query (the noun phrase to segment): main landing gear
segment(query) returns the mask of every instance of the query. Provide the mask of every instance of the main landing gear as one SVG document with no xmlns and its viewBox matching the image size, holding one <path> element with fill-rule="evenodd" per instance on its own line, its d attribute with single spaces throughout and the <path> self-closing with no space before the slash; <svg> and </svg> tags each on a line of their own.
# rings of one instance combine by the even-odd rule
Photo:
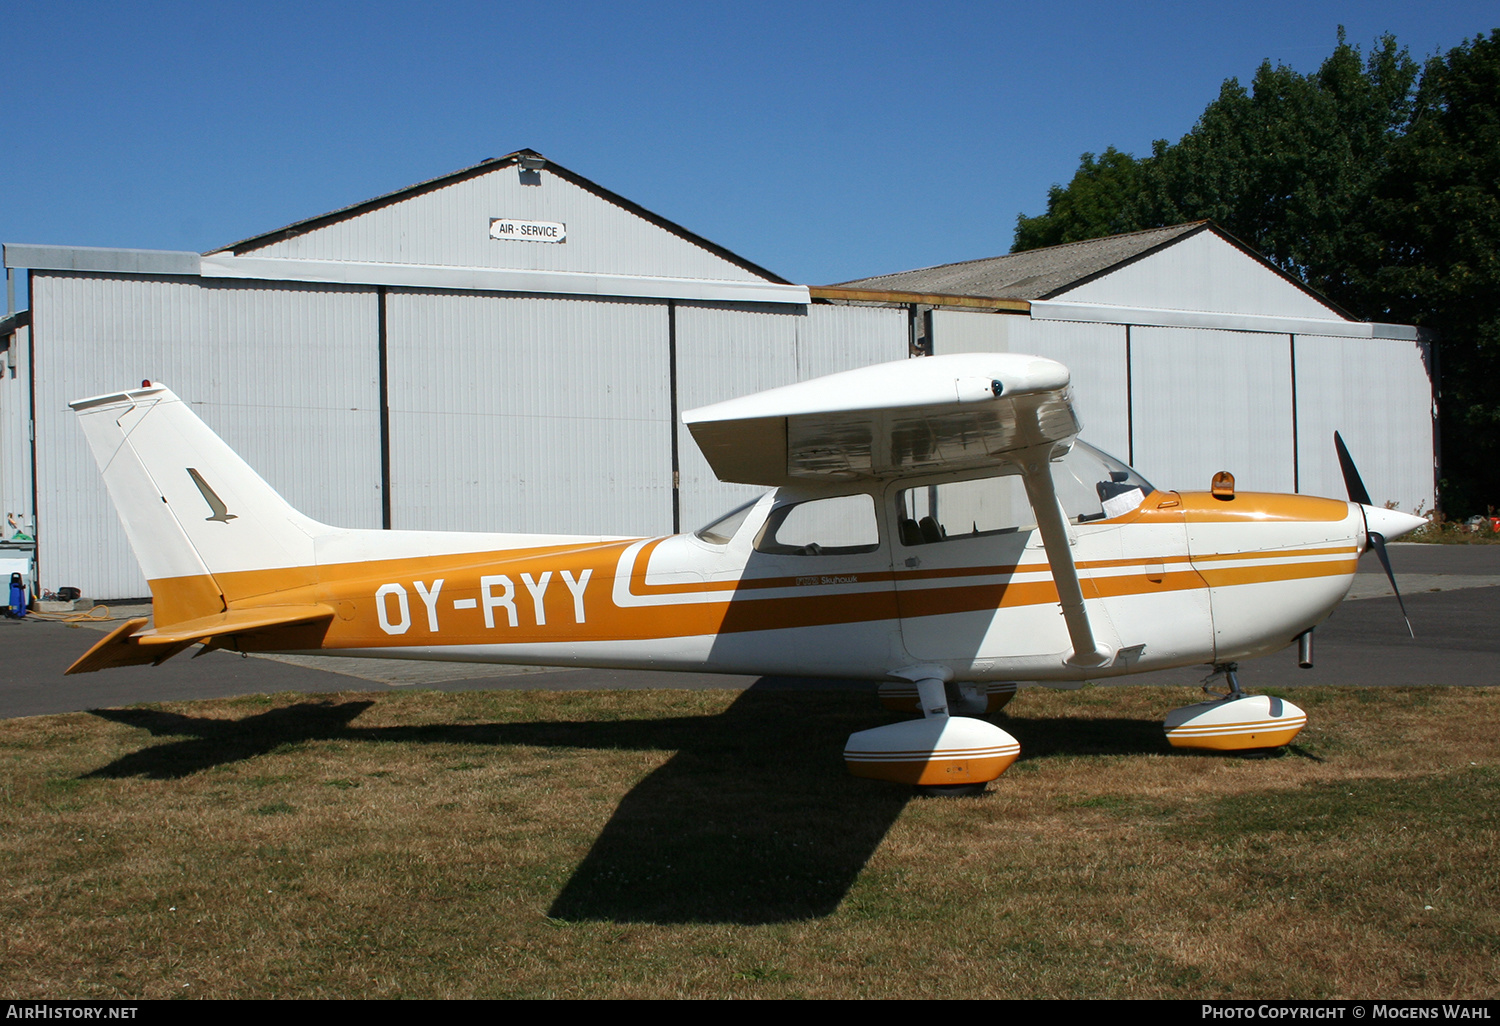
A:
<svg viewBox="0 0 1500 1026">
<path fill-rule="evenodd" d="M 1176 709 L 1167 715 L 1163 728 L 1171 746 L 1222 751 L 1251 752 L 1276 748 L 1289 744 L 1306 724 L 1306 713 L 1290 702 L 1269 696 L 1250 696 L 1241 690 L 1237 677 L 1237 663 L 1214 665 L 1214 673 L 1204 681 L 1203 691 L 1215 699 Z M 1209 686 L 1220 677 L 1227 684 L 1227 691 L 1221 695 Z"/>
<path fill-rule="evenodd" d="M 949 711 L 982 713 L 998 711 L 1015 693 L 1015 685 L 953 685 L 944 680 L 949 671 L 931 665 L 896 674 L 903 682 L 882 686 L 882 702 L 895 711 L 922 711 L 924 719 L 891 724 L 851 734 L 844 753 L 849 772 L 858 776 L 914 785 L 922 792 L 934 794 L 981 793 L 988 782 L 999 777 L 1019 756 L 1019 741 L 996 725 Z"/>
<path fill-rule="evenodd" d="M 999 727 L 971 716 L 998 712 L 1017 692 L 1015 683 L 958 684 L 945 680 L 946 669 L 926 665 L 893 675 L 902 679 L 880 685 L 881 702 L 894 712 L 922 712 L 923 718 L 856 732 L 849 737 L 844 754 L 850 772 L 857 776 L 913 785 L 922 793 L 935 795 L 978 794 L 1020 757 L 1019 741 Z M 1305 712 L 1289 701 L 1269 696 L 1251 696 L 1240 689 L 1235 662 L 1216 665 L 1202 687 L 1211 700 L 1179 708 L 1166 715 L 1164 730 L 1172 747 L 1252 754 L 1289 745 L 1308 721 Z M 1216 681 L 1222 682 L 1222 692 L 1212 688 Z"/>
</svg>

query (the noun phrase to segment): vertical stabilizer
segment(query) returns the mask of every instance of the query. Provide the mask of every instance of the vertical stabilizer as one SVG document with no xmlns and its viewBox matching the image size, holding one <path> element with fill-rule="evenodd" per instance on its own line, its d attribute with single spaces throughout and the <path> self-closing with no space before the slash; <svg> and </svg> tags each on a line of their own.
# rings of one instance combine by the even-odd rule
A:
<svg viewBox="0 0 1500 1026">
<path fill-rule="evenodd" d="M 165 386 L 154 386 L 69 403 L 75 409 L 137 558 L 153 591 L 157 626 L 215 614 L 237 598 L 313 583 L 313 537 L 328 529 L 297 512 Z M 250 573 L 277 570 L 300 571 L 280 574 Z"/>
</svg>

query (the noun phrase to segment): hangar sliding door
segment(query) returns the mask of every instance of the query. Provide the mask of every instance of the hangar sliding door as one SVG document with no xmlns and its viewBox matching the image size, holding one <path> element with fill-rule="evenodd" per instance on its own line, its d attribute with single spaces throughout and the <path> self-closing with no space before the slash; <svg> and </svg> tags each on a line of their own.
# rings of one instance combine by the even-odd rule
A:
<svg viewBox="0 0 1500 1026">
<path fill-rule="evenodd" d="M 1134 464 L 1158 488 L 1205 492 L 1215 472 L 1226 469 L 1235 475 L 1238 490 L 1246 491 L 1292 492 L 1295 487 L 1290 339 L 1287 335 L 1214 329 L 1134 326 L 1130 329 Z"/>
<path fill-rule="evenodd" d="M 784 304 L 720 304 L 681 302 L 675 304 L 678 412 L 836 372 L 907 357 L 907 311 L 903 309 L 815 304 L 807 307 Z M 680 477 L 680 526 L 683 531 L 694 531 L 735 506 L 766 492 L 766 487 L 719 483 L 685 425 L 677 424 Z"/>
<path fill-rule="evenodd" d="M 39 581 L 43 587 L 78 586 L 86 597 L 105 600 L 146 596 L 147 588 L 68 401 L 137 386 L 144 378 L 167 384 L 216 432 L 295 507 L 317 520 L 340 526 L 378 528 L 381 524 L 377 326 L 377 294 L 374 287 L 160 277 L 145 278 L 35 271 L 32 276 Z"/>
<path fill-rule="evenodd" d="M 668 308 L 664 301 L 446 292 L 392 289 L 386 294 L 386 315 L 392 528 L 405 529 L 640 535 L 671 531 L 671 449 Z"/>
</svg>

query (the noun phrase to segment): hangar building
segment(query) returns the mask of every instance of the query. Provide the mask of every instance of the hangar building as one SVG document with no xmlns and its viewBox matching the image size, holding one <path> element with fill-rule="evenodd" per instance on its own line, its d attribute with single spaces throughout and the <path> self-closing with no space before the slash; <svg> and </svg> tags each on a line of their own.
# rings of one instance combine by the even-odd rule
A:
<svg viewBox="0 0 1500 1026">
<path fill-rule="evenodd" d="M 1343 494 L 1328 435 L 1343 430 L 1376 500 L 1432 506 L 1432 401 L 1426 345 L 1414 329 L 1356 322 L 1205 223 L 824 287 L 798 286 L 533 152 L 524 150 L 207 253 L 5 244 L 7 281 L 26 283 L 26 308 L 0 319 L 0 505 L 35 528 L 38 589 L 72 586 L 105 601 L 148 592 L 67 401 L 149 380 L 166 382 L 295 506 L 317 519 L 340 526 L 649 535 L 696 527 L 757 490 L 717 482 L 677 417 L 685 409 L 844 369 L 934 352 L 1018 350 L 1056 357 L 1071 366 L 1088 439 L 1135 462 L 1162 487 L 1204 487 L 1214 469 L 1234 469 L 1243 488 Z"/>
<path fill-rule="evenodd" d="M 1239 489 L 1346 497 L 1332 438 L 1335 429 L 1344 436 L 1374 502 L 1412 511 L 1435 508 L 1435 381 L 1431 335 L 1415 327 L 1358 321 L 1213 224 L 1202 221 L 848 282 L 839 288 L 864 295 L 930 293 L 931 311 L 920 305 L 924 349 L 933 353 L 988 351 L 1033 353 L 1056 359 L 1069 366 L 1086 439 L 1130 463 L 1161 488 L 1205 490 L 1217 470 L 1233 471 Z M 995 312 L 1022 316 L 978 316 L 987 301 Z"/>
</svg>

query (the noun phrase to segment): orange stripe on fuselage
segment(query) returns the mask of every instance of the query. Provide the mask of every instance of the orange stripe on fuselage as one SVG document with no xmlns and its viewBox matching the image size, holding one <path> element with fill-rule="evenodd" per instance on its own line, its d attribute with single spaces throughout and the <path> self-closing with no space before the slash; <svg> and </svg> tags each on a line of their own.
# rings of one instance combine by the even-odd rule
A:
<svg viewBox="0 0 1500 1026">
<path fill-rule="evenodd" d="M 1285 563 L 1248 567 L 1202 567 L 1200 572 L 1208 585 L 1212 588 L 1329 576 L 1346 576 L 1355 574 L 1358 559 L 1350 558 L 1345 560 L 1330 560 L 1301 563 Z"/>
<path fill-rule="evenodd" d="M 1342 556 L 1357 560 L 1358 550 L 1353 544 L 1320 548 L 1293 548 L 1225 553 L 1211 553 L 1192 556 L 1194 564 L 1211 562 L 1237 560 L 1241 561 L 1273 559 L 1280 557 L 1313 557 Z"/>
<path fill-rule="evenodd" d="M 1056 603 L 1059 595 L 1051 578 L 1016 581 L 1013 575 L 1049 573 L 1045 561 L 1015 565 L 746 578 L 742 580 L 649 584 L 646 569 L 661 538 L 426 556 L 156 580 L 151 582 L 159 626 L 217 612 L 220 588 L 232 608 L 324 603 L 338 614 L 315 638 L 304 627 L 272 631 L 256 640 L 240 636 L 245 648 L 350 648 L 641 640 L 875 621 Z M 1080 570 L 1136 570 L 1083 577 L 1087 598 L 1116 598 L 1211 586 L 1228 586 L 1353 573 L 1358 552 L 1352 545 L 1197 556 L 1193 562 L 1211 564 L 1187 570 L 1185 554 L 1081 562 Z M 627 589 L 642 605 L 616 606 L 612 595 L 626 550 L 638 545 Z M 582 594 L 582 619 L 564 570 Z M 767 590 L 795 588 L 804 594 L 772 596 Z M 491 578 L 488 602 L 480 579 Z M 431 631 L 429 601 L 439 629 Z M 1212 565 L 1260 561 L 1254 566 Z M 387 589 L 377 608 L 377 590 Z M 299 632 L 294 646 L 287 631 Z M 540 613 L 533 591 L 541 593 Z"/>
</svg>

